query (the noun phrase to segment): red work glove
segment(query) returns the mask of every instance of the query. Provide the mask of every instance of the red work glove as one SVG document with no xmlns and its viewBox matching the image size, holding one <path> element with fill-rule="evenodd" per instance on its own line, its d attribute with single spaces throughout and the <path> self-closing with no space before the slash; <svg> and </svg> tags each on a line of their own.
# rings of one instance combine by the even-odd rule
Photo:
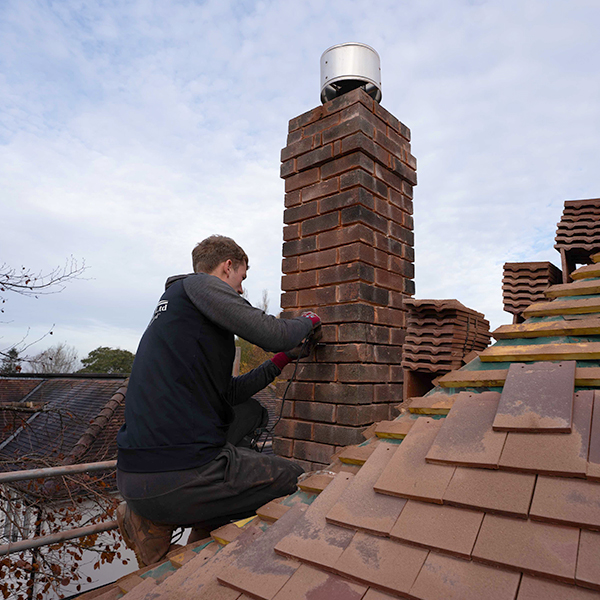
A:
<svg viewBox="0 0 600 600">
<path fill-rule="evenodd" d="M 321 320 L 319 316 L 315 313 L 311 311 L 303 312 L 301 316 L 309 318 L 313 324 L 312 337 L 312 341 L 316 342 L 321 339 L 322 335 Z"/>
<path fill-rule="evenodd" d="M 317 342 L 321 337 L 321 319 L 317 314 L 311 311 L 305 311 L 301 316 L 306 317 L 310 319 L 313 327 L 309 340 L 301 342 L 298 346 L 287 352 L 280 352 L 272 357 L 271 361 L 281 370 L 292 361 L 301 358 L 308 357 L 312 352 Z"/>
</svg>

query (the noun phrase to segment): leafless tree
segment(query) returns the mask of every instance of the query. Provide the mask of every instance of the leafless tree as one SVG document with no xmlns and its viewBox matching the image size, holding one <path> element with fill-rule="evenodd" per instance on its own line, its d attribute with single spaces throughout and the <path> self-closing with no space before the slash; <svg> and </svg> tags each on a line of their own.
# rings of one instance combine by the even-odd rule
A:
<svg viewBox="0 0 600 600">
<path fill-rule="evenodd" d="M 5 292 L 13 292 L 21 295 L 37 297 L 48 294 L 57 293 L 63 290 L 67 282 L 81 276 L 86 269 L 85 263 L 80 264 L 71 256 L 62 267 L 58 266 L 50 271 L 41 271 L 37 272 L 24 266 L 16 268 L 4 263 L 0 264 L 0 312 L 4 312 L 3 306 L 6 302 Z"/>
<path fill-rule="evenodd" d="M 29 359 L 30 370 L 34 373 L 72 373 L 76 371 L 80 365 L 77 352 L 75 348 L 63 342 L 48 348 Z"/>
</svg>

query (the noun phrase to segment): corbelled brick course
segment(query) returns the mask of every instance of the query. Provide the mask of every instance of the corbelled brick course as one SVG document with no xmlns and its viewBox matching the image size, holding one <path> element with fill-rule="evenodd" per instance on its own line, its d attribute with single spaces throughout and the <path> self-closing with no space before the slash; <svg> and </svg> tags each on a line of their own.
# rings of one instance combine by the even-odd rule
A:
<svg viewBox="0 0 600 600">
<path fill-rule="evenodd" d="M 414 294 L 413 205 L 413 187 L 416 183 L 416 161 L 410 150 L 410 131 L 359 88 L 291 120 L 287 144 L 281 154 L 281 176 L 285 181 L 285 194 L 282 295 L 283 317 L 291 317 L 313 308 L 323 319 L 323 339 L 311 360 L 302 362 L 288 391 L 282 419 L 276 429 L 275 452 L 293 458 L 308 469 L 324 466 L 339 447 L 359 443 L 365 426 L 395 416 L 393 405 L 402 400 L 402 346 L 405 335 L 405 310 L 402 299 Z M 292 364 L 284 370 L 283 377 L 290 377 L 294 369 Z M 280 395 L 288 382 L 280 383 Z"/>
</svg>

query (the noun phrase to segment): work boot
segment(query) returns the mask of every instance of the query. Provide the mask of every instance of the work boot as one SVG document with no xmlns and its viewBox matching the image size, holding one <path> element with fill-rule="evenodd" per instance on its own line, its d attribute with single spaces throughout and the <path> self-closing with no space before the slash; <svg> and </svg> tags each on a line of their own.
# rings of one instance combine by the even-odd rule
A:
<svg viewBox="0 0 600 600">
<path fill-rule="evenodd" d="M 172 533 L 176 526 L 157 524 L 134 513 L 124 501 L 117 507 L 117 521 L 121 535 L 127 546 L 134 551 L 140 567 L 144 567 L 158 562 L 166 555 L 170 548 Z"/>
</svg>

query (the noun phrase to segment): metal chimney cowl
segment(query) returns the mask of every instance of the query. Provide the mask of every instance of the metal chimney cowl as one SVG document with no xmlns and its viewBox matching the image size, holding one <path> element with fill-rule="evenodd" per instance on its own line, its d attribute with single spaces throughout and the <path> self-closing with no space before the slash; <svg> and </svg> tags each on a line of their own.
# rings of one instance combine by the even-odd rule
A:
<svg viewBox="0 0 600 600">
<path fill-rule="evenodd" d="M 361 86 L 375 101 L 380 102 L 382 97 L 380 58 L 377 52 L 368 45 L 355 42 L 333 45 L 322 54 L 320 62 L 321 86 L 321 101 L 324 103 L 355 89 Z"/>
</svg>

